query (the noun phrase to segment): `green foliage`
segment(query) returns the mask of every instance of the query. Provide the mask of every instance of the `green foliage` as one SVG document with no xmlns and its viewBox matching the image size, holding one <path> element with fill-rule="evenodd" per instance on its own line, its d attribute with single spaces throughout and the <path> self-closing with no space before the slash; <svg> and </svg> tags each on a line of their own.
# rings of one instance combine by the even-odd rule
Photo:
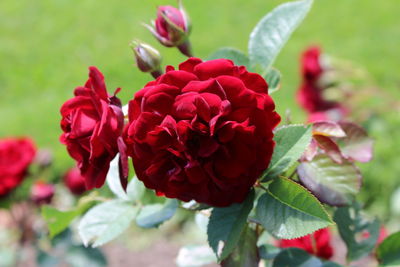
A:
<svg viewBox="0 0 400 267">
<path fill-rule="evenodd" d="M 359 192 L 362 181 L 362 177 L 359 170 L 353 163 L 344 160 L 342 164 L 334 163 L 331 158 L 324 154 L 319 154 L 311 161 L 307 161 L 303 162 L 299 165 L 297 170 L 300 180 L 304 186 L 308 189 L 321 201 L 330 205 L 339 206 L 351 204 L 355 196 Z"/>
<path fill-rule="evenodd" d="M 251 191 L 245 201 L 241 203 L 231 205 L 231 206 L 223 208 L 215 208 L 213 209 L 209 220 L 207 232 L 209 245 L 217 256 L 218 260 L 222 261 L 234 250 L 238 243 L 242 233 L 246 226 L 248 216 L 253 206 L 254 195 L 254 191 Z"/>
<path fill-rule="evenodd" d="M 272 68 L 266 73 L 268 74 L 264 75 L 268 85 L 268 91 L 269 95 L 270 95 L 279 90 L 281 86 L 281 74 L 278 69 Z"/>
<path fill-rule="evenodd" d="M 333 262 L 324 262 L 318 258 L 315 257 L 309 254 L 305 251 L 297 248 L 290 248 L 283 250 L 278 254 L 274 260 L 272 267 L 339 267 L 341 266 Z"/>
<path fill-rule="evenodd" d="M 92 244 L 92 247 L 100 246 L 110 241 L 115 238 L 128 228 L 138 213 L 138 208 L 132 205 L 131 203 L 120 200 L 113 200 L 111 201 L 105 202 L 95 206 L 86 213 L 81 220 L 78 228 L 80 236 L 85 246 Z"/>
<path fill-rule="evenodd" d="M 280 128 L 276 131 L 274 139 L 276 144 L 269 167 L 263 174 L 262 177 L 263 180 L 270 179 L 276 177 L 280 174 L 285 171 L 300 158 L 303 153 L 309 144 L 311 139 L 312 126 L 296 125 L 288 125 Z"/>
<path fill-rule="evenodd" d="M 179 202 L 175 199 L 167 199 L 164 204 L 153 204 L 147 205 L 142 207 L 136 219 L 137 225 L 143 228 L 150 228 L 157 227 L 166 221 L 173 217 L 178 207 Z"/>
<path fill-rule="evenodd" d="M 377 242 L 379 235 L 380 222 L 376 219 L 373 221 L 368 221 L 362 218 L 359 205 L 356 203 L 351 207 L 342 207 L 337 209 L 334 215 L 334 220 L 338 227 L 339 233 L 342 239 L 346 243 L 347 249 L 347 259 L 351 261 L 359 259 L 369 254 L 374 248 Z M 366 232 L 369 232 L 369 237 L 362 240 L 358 242 L 358 237 Z"/>
<path fill-rule="evenodd" d="M 74 209 L 63 211 L 61 211 L 51 206 L 46 205 L 42 207 L 41 212 L 42 216 L 46 222 L 49 230 L 50 238 L 52 238 L 67 229 L 74 219 L 83 214 L 92 204 L 95 200 L 97 195 L 95 192 L 89 195 L 82 198 Z"/>
<path fill-rule="evenodd" d="M 242 231 L 240 239 L 237 246 L 227 258 L 221 262 L 221 267 L 244 267 L 242 266 L 251 267 L 258 267 L 260 258 L 258 253 L 257 242 L 257 235 L 255 231 L 249 227 L 247 225 L 243 231 Z"/>
<path fill-rule="evenodd" d="M 74 219 L 78 216 L 79 216 L 79 210 L 76 209 L 68 211 L 61 211 L 56 209 L 56 208 L 49 206 L 43 206 L 42 209 L 42 216 L 45 220 L 48 226 L 49 230 L 50 237 L 52 238 L 66 229 Z"/>
<path fill-rule="evenodd" d="M 80 267 L 107 267 L 107 261 L 104 255 L 99 249 L 95 248 L 85 247 L 81 245 L 75 244 L 72 238 L 72 234 L 70 230 L 66 230 L 51 241 L 51 250 L 44 250 L 39 247 L 37 249 L 36 262 L 39 267 L 55 267 L 59 266 Z"/>
<path fill-rule="evenodd" d="M 252 67 L 259 63 L 264 69 L 268 69 L 273 63 L 275 59 L 294 31 L 303 20 L 311 8 L 313 1 L 311 0 L 302 0 L 293 2 L 285 3 L 279 6 L 265 16 L 261 20 L 253 30 L 250 36 L 249 45 L 249 54 L 250 60 Z"/>
<path fill-rule="evenodd" d="M 208 57 L 208 60 L 217 59 L 223 58 L 232 60 L 235 64 L 236 65 L 240 66 L 244 65 L 248 69 L 250 68 L 249 59 L 244 53 L 237 49 L 228 47 L 224 47 L 219 49 L 212 54 Z"/>
<path fill-rule="evenodd" d="M 400 232 L 395 232 L 397 233 L 392 234 L 388 237 L 381 243 L 377 249 L 377 257 L 381 264 L 381 265 L 386 266 L 391 266 L 400 265 Z"/>
<path fill-rule="evenodd" d="M 273 181 L 268 188 L 269 191 L 263 194 L 258 201 L 256 208 L 256 219 L 269 233 L 278 238 L 283 239 L 288 239 L 297 238 L 311 233 L 317 230 L 327 227 L 333 223 L 330 217 L 323 207 L 313 195 L 300 185 L 288 179 L 280 178 Z"/>
</svg>

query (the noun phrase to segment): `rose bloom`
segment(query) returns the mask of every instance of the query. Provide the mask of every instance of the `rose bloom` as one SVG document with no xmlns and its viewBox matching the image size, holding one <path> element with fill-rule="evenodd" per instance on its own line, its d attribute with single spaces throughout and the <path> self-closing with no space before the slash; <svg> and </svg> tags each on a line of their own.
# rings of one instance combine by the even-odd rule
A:
<svg viewBox="0 0 400 267">
<path fill-rule="evenodd" d="M 86 190 L 85 180 L 83 176 L 81 174 L 79 169 L 77 168 L 70 168 L 65 174 L 63 178 L 64 183 L 66 187 L 70 190 L 71 193 L 75 195 L 79 195 L 83 194 Z"/>
<path fill-rule="evenodd" d="M 321 52 L 319 47 L 313 46 L 309 48 L 302 54 L 301 63 L 302 83 L 297 93 L 297 101 L 299 104 L 309 115 L 308 121 L 312 122 L 316 120 L 315 117 L 330 117 L 330 114 L 334 114 L 333 117 L 335 117 L 335 112 L 329 112 L 332 110 L 337 110 L 339 111 L 338 115 L 342 116 L 342 108 L 339 103 L 338 103 L 324 99 L 323 92 L 324 88 L 321 88 L 319 81 L 324 70 L 320 62 Z"/>
<path fill-rule="evenodd" d="M 36 149 L 33 141 L 28 138 L 6 138 L 0 140 L 0 197 L 7 195 L 9 192 L 15 188 L 22 182 L 26 175 L 30 165 L 34 159 L 36 153 Z"/>
<path fill-rule="evenodd" d="M 67 146 L 67 149 L 72 158 L 76 160 L 83 177 L 84 177 L 87 189 L 97 188 L 103 185 L 108 171 L 110 162 L 116 155 L 119 151 L 123 152 L 123 143 L 120 137 L 123 127 L 123 115 L 120 101 L 115 95 L 120 89 L 115 90 L 114 96 L 110 96 L 107 92 L 102 73 L 96 67 L 89 67 L 89 78 L 84 86 L 77 87 L 74 92 L 75 96 L 63 104 L 60 111 L 62 116 L 61 127 L 64 133 L 60 136 L 60 141 Z"/>
<path fill-rule="evenodd" d="M 244 66 L 235 66 L 231 60 L 220 59 L 203 62 L 197 58 L 191 58 L 179 65 L 179 71 L 168 65 L 166 73 L 148 84 L 135 94 L 134 100 L 129 102 L 129 122 L 123 133 L 137 176 L 147 187 L 155 190 L 160 195 L 185 201 L 194 200 L 214 206 L 227 206 L 244 200 L 252 186 L 269 164 L 274 147 L 273 130 L 280 121 L 280 117 L 275 111 L 275 105 L 268 93 L 268 85 L 260 75 L 248 72 Z"/>
<path fill-rule="evenodd" d="M 38 205 L 49 204 L 54 196 L 55 188 L 53 184 L 50 184 L 43 181 L 37 181 L 32 185 L 31 192 L 31 199 Z"/>
<path fill-rule="evenodd" d="M 283 239 L 277 242 L 278 247 L 285 248 L 293 247 L 303 249 L 309 253 L 321 258 L 328 259 L 332 257 L 333 253 L 333 249 L 330 243 L 331 239 L 330 232 L 328 228 L 324 228 L 317 231 L 309 235 L 299 238 L 287 240 Z"/>
</svg>

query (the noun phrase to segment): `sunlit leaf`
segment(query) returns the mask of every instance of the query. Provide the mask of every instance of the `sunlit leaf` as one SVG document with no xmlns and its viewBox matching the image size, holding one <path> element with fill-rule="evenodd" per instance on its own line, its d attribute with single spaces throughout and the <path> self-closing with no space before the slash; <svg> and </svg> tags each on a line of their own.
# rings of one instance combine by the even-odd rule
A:
<svg viewBox="0 0 400 267">
<path fill-rule="evenodd" d="M 290 125 L 279 128 L 275 134 L 274 139 L 276 143 L 271 161 L 269 166 L 262 176 L 262 180 L 270 179 L 276 177 L 280 174 L 285 171 L 300 158 L 310 143 L 311 141 L 311 126 L 297 125 Z"/>
<path fill-rule="evenodd" d="M 301 237 L 333 224 L 331 219 L 323 207 L 313 195 L 300 185 L 288 179 L 282 178 L 278 178 L 271 183 L 269 187 L 269 191 L 263 194 L 259 199 L 256 208 L 256 215 L 255 220 L 262 224 L 265 229 L 274 236 L 281 239 L 289 239 Z"/>
<path fill-rule="evenodd" d="M 311 8 L 313 1 L 311 0 L 303 0 L 301 1 L 290 2 L 282 4 L 263 17 L 253 30 L 250 36 L 249 45 L 249 53 L 250 61 L 252 66 L 259 64 L 265 69 L 272 65 L 275 59 L 294 31 L 303 20 Z"/>
</svg>

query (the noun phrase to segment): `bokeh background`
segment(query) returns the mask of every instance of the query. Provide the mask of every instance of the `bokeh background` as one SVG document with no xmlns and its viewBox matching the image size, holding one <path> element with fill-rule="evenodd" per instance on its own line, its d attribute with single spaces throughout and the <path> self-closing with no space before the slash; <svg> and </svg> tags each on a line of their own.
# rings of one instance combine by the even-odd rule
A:
<svg viewBox="0 0 400 267">
<path fill-rule="evenodd" d="M 163 64 L 175 65 L 185 59 L 177 50 L 162 47 L 140 23 L 154 19 L 157 5 L 177 4 L 172 0 L 122 0 L 106 1 L 84 0 L 1 0 L 0 5 L 0 137 L 29 135 L 33 137 L 39 147 L 49 147 L 55 152 L 55 168 L 62 172 L 73 164 L 65 149 L 57 140 L 61 132 L 59 125 L 59 107 L 72 96 L 73 89 L 87 80 L 87 66 L 95 65 L 104 73 L 109 91 L 122 86 L 120 96 L 125 104 L 151 77 L 140 72 L 134 67 L 133 55 L 128 44 L 134 37 L 149 43 L 160 49 L 164 57 Z M 319 44 L 327 54 L 351 61 L 370 72 L 372 84 L 379 89 L 371 101 L 371 105 L 385 111 L 377 114 L 377 119 L 367 125 L 369 132 L 376 140 L 375 159 L 369 163 L 361 165 L 365 179 L 362 197 L 366 202 L 372 215 L 378 215 L 385 220 L 389 217 L 391 193 L 400 185 L 400 167 L 398 163 L 400 148 L 400 112 L 386 102 L 400 100 L 400 7 L 399 0 L 374 1 L 370 0 L 316 0 L 313 9 L 279 56 L 275 65 L 283 74 L 282 89 L 273 95 L 280 113 L 284 115 L 287 109 L 291 110 L 293 122 L 304 122 L 305 115 L 296 104 L 294 94 L 299 84 L 299 54 L 309 44 Z M 193 24 L 191 39 L 196 57 L 205 58 L 219 47 L 227 46 L 246 51 L 249 34 L 260 18 L 284 0 L 184 0 L 185 5 Z"/>
</svg>

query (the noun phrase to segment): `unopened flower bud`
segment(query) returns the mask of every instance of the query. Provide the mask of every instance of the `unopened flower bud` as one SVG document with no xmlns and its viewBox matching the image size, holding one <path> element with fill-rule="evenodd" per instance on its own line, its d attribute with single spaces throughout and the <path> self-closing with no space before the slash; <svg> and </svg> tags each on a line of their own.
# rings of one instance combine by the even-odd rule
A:
<svg viewBox="0 0 400 267">
<path fill-rule="evenodd" d="M 185 55 L 189 57 L 192 56 L 190 43 L 188 39 L 190 33 L 191 27 L 189 19 L 183 7 L 181 0 L 178 0 L 179 5 L 179 9 L 171 6 L 159 6 L 157 13 L 157 19 L 153 23 L 153 27 L 145 25 L 162 45 L 169 47 L 177 47 Z"/>
<path fill-rule="evenodd" d="M 137 41 L 132 41 L 131 44 L 132 49 L 135 55 L 137 66 L 142 72 L 150 72 L 156 79 L 160 74 L 161 76 L 161 67 L 160 69 L 161 59 L 162 59 L 160 54 L 156 49 L 149 45 L 148 44 Z"/>
<path fill-rule="evenodd" d="M 55 189 L 55 188 L 53 184 L 49 184 L 43 181 L 36 181 L 38 182 L 34 183 L 31 189 L 31 198 L 37 205 L 48 204 L 50 203 L 54 195 Z"/>
<path fill-rule="evenodd" d="M 64 178 L 64 182 L 65 186 L 69 189 L 72 194 L 76 195 L 80 195 L 84 193 L 87 190 L 85 185 L 85 181 L 81 174 L 80 170 L 77 168 L 72 168 L 65 173 Z"/>
</svg>

